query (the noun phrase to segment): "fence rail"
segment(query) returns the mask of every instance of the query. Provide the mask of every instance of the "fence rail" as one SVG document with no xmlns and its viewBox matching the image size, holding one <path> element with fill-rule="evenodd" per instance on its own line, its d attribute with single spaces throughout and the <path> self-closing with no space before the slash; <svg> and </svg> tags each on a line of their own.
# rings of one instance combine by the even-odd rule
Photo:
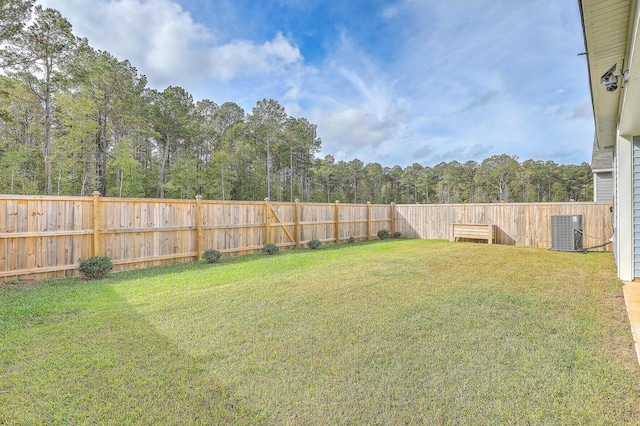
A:
<svg viewBox="0 0 640 426">
<path fill-rule="evenodd" d="M 374 238 L 380 229 L 398 231 L 410 238 L 448 239 L 453 223 L 492 224 L 497 228 L 496 243 L 550 248 L 550 214 L 583 214 L 585 235 L 602 236 L 611 234 L 610 204 L 592 203 L 490 204 L 440 205 L 399 205 L 281 202 L 256 202 L 187 200 L 106 198 L 95 194 L 90 197 L 68 197 L 0 195 L 0 281 L 19 279 L 39 279 L 75 275 L 78 261 L 96 254 L 105 254 L 111 258 L 117 271 L 199 259 L 205 249 L 214 248 L 228 255 L 238 255 L 256 252 L 265 244 L 271 242 L 282 248 L 300 248 L 313 238 L 328 243 L 338 243 L 353 237 L 360 240 Z M 585 247 L 603 242 L 585 236 Z"/>
</svg>

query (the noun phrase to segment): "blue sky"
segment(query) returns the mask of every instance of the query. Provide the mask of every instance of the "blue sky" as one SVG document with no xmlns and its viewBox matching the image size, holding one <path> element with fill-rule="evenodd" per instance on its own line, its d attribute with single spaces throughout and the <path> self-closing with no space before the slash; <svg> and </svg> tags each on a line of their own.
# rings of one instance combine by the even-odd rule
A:
<svg viewBox="0 0 640 426">
<path fill-rule="evenodd" d="M 264 97 L 278 100 L 292 117 L 305 117 L 317 125 L 323 144 L 321 155 L 332 154 L 339 160 L 358 159 L 388 166 L 418 163 L 432 167 L 440 162 L 477 160 L 505 153 L 520 159 L 552 160 L 562 164 L 590 162 L 593 135 L 593 123 L 585 59 L 576 55 L 584 50 L 577 0 L 492 0 L 364 0 L 340 1 L 294 0 L 255 1 L 234 0 L 38 0 L 44 6 L 56 8 L 73 24 L 75 34 L 88 38 L 93 47 L 109 51 L 121 60 L 127 59 L 148 77 L 150 86 L 161 90 L 169 85 L 182 86 L 197 100 L 207 98 L 219 103 L 236 102 L 248 112 Z"/>
</svg>

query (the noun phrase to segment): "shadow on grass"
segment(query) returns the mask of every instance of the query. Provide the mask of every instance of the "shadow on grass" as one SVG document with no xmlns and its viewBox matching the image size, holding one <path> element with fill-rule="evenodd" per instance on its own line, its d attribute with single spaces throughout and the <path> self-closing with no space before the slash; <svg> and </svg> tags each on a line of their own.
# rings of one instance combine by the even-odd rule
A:
<svg viewBox="0 0 640 426">
<path fill-rule="evenodd" d="M 4 342 L 0 349 L 0 424 L 239 424 L 260 422 L 259 418 L 244 407 L 234 396 L 234 390 L 222 386 L 206 371 L 205 362 L 186 354 L 158 332 L 144 317 L 138 314 L 110 287 L 102 283 L 82 283 L 74 288 L 61 289 L 71 299 L 39 312 L 37 308 L 20 311 L 19 305 L 31 303 L 28 293 L 13 301 L 17 307 L 13 313 L 13 327 L 0 327 Z M 92 286 L 91 300 L 86 300 L 86 286 Z"/>
</svg>

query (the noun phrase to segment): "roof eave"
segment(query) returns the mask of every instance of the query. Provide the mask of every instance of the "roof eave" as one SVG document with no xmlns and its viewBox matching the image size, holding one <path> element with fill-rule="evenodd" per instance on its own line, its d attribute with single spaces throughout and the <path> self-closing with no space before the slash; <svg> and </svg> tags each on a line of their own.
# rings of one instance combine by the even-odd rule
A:
<svg viewBox="0 0 640 426">
<path fill-rule="evenodd" d="M 612 65 L 617 64 L 616 73 L 620 73 L 623 63 L 627 63 L 627 39 L 629 32 L 629 26 L 630 6 L 633 0 L 612 0 L 605 2 L 590 0 L 578 0 L 585 46 L 593 113 L 596 131 L 596 138 L 598 149 L 609 150 L 614 147 L 617 135 L 620 113 L 620 108 L 623 90 L 623 82 L 619 79 L 619 88 L 614 91 L 608 91 L 604 85 L 600 83 L 600 76 L 606 72 Z"/>
</svg>

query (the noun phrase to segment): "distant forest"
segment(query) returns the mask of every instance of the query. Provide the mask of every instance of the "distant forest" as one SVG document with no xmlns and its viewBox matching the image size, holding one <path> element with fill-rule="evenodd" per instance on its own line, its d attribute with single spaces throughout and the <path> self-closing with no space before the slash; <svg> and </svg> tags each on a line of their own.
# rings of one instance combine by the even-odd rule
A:
<svg viewBox="0 0 640 426">
<path fill-rule="evenodd" d="M 108 52 L 93 49 L 86 40 L 74 36 L 71 25 L 57 10 L 43 8 L 25 0 L 1 0 L 0 8 L 0 194 L 90 195 L 95 190 L 106 196 L 131 197 L 193 198 L 200 194 L 206 199 L 292 201 L 296 199 L 321 202 L 428 203 L 587 201 L 593 200 L 590 165 L 559 165 L 552 161 L 518 161 L 517 157 L 504 154 L 490 157 L 479 163 L 474 161 L 441 163 L 432 167 L 420 165 L 386 167 L 376 163 L 364 164 L 361 160 L 335 161 L 334 156 L 316 157 L 322 148 L 316 125 L 303 118 L 290 117 L 276 100 L 268 99 L 258 100 L 252 111 L 247 112 L 233 102 L 218 104 L 207 99 L 196 101 L 184 88 L 171 86 L 160 92 L 147 86 L 147 79 L 127 60 L 120 61 Z"/>
</svg>

